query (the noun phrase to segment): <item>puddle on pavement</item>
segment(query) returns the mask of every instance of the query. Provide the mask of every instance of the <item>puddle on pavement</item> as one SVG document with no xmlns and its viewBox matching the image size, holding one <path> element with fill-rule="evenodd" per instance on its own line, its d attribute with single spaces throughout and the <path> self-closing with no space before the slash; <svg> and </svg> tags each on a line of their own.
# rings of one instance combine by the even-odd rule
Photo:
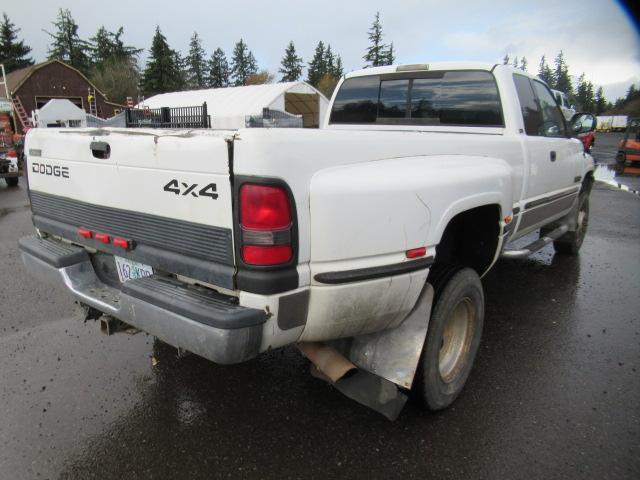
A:
<svg viewBox="0 0 640 480">
<path fill-rule="evenodd" d="M 622 176 L 618 175 L 615 165 L 609 164 L 597 164 L 594 175 L 596 180 L 600 181 L 615 187 L 635 194 L 640 194 L 640 190 L 637 185 L 640 177 L 636 176 Z"/>
</svg>

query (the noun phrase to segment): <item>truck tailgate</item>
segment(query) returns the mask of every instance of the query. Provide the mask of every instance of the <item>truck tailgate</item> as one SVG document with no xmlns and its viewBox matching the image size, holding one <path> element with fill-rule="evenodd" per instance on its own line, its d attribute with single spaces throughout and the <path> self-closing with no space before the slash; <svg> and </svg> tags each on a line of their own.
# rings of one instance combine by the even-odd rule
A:
<svg viewBox="0 0 640 480">
<path fill-rule="evenodd" d="M 27 136 L 26 147 L 30 194 L 35 225 L 43 232 L 51 233 L 97 250 L 147 264 L 156 269 L 193 278 L 227 288 L 233 288 L 234 263 L 232 240 L 233 218 L 229 166 L 228 140 L 232 138 L 232 131 L 184 131 L 125 129 L 78 130 L 64 129 L 32 129 Z M 128 247 L 114 245 L 113 238 L 128 240 Z M 88 239 L 86 230 L 92 233 Z"/>
</svg>

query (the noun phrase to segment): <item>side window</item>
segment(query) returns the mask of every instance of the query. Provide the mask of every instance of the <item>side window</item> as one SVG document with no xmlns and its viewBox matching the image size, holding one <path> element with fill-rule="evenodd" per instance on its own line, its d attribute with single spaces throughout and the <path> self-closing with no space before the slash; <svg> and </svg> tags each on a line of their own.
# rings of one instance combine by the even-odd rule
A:
<svg viewBox="0 0 640 480">
<path fill-rule="evenodd" d="M 566 131 L 564 118 L 558 106 L 547 87 L 539 81 L 531 81 L 538 100 L 542 114 L 543 120 L 542 130 L 540 135 L 551 137 L 566 137 Z"/>
<path fill-rule="evenodd" d="M 534 94 L 529 78 L 522 75 L 514 74 L 513 76 L 515 85 L 521 108 L 526 134 L 530 136 L 539 136 L 543 122 L 543 118 Z"/>
<path fill-rule="evenodd" d="M 403 118 L 407 116 L 407 109 L 409 86 L 409 80 L 403 79 L 401 80 L 389 80 L 380 82 L 380 95 L 378 115 L 378 119 L 382 120 L 390 118 Z"/>
<path fill-rule="evenodd" d="M 378 75 L 372 76 L 356 77 L 345 80 L 342 85 L 336 97 L 331 114 L 330 119 L 331 123 L 355 124 L 370 124 L 376 122 L 380 79 Z"/>
</svg>

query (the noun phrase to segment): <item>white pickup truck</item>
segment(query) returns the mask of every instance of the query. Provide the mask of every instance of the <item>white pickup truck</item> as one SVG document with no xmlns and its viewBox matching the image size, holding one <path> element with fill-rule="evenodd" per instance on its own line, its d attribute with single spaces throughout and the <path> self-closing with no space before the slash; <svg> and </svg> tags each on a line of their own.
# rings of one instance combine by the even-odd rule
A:
<svg viewBox="0 0 640 480">
<path fill-rule="evenodd" d="M 240 363 L 274 348 L 296 343 L 312 361 L 319 376 L 328 377 L 340 390 L 394 418 L 410 388 L 428 409 L 441 409 L 453 402 L 464 386 L 478 350 L 484 318 L 484 297 L 480 279 L 501 256 L 523 257 L 553 241 L 557 253 L 577 254 L 586 232 L 594 163 L 574 135 L 593 128 L 595 119 L 587 114 L 568 125 L 548 87 L 537 78 L 507 66 L 475 63 L 433 63 L 372 68 L 344 75 L 333 94 L 330 114 L 321 129 L 241 129 L 237 130 L 124 128 L 84 129 L 31 129 L 26 140 L 29 190 L 36 235 L 19 240 L 24 263 L 36 276 L 64 283 L 94 318 L 102 314 L 145 331 L 170 344 L 222 364 Z M 541 234 L 528 247 L 512 249 L 509 242 L 540 229 Z"/>
</svg>

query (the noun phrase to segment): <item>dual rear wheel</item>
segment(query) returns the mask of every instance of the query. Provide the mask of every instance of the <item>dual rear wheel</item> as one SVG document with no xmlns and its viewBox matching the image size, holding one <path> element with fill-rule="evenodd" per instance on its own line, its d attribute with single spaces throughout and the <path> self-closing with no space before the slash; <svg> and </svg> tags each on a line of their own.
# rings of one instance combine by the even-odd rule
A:
<svg viewBox="0 0 640 480">
<path fill-rule="evenodd" d="M 419 367 L 413 387 L 413 392 L 419 401 L 429 410 L 439 410 L 448 407 L 460 394 L 471 371 L 480 343 L 484 319 L 484 296 L 481 282 L 477 273 L 469 268 L 435 266 L 430 275 L 430 282 L 434 287 L 434 301 L 427 334 Z"/>
</svg>

